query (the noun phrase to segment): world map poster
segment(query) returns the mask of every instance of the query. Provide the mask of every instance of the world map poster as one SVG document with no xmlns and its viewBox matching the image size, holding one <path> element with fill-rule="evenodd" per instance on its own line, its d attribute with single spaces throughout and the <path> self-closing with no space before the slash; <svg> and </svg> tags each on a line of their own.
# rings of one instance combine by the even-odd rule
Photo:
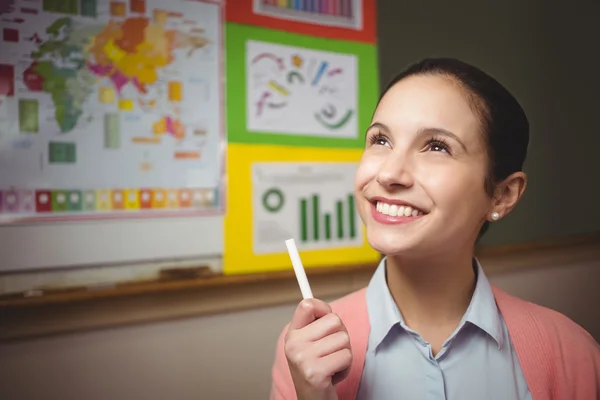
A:
<svg viewBox="0 0 600 400">
<path fill-rule="evenodd" d="M 222 118 L 222 6 L 214 2 L 167 0 L 2 0 L 0 14 L 0 223 L 31 220 L 77 219 L 221 213 L 223 201 L 224 137 Z"/>
</svg>

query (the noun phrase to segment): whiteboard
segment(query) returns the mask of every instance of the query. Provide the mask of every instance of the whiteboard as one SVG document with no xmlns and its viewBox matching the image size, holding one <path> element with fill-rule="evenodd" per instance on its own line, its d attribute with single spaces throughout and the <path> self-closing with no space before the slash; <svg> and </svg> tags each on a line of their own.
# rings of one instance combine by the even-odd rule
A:
<svg viewBox="0 0 600 400">
<path fill-rule="evenodd" d="M 220 215 L 214 217 L 143 220 L 124 220 L 116 222 L 74 223 L 60 225 L 6 226 L 0 227 L 0 253 L 2 257 L 0 264 L 0 273 L 67 267 L 99 265 L 156 260 L 188 258 L 206 256 L 220 256 L 223 251 L 223 219 Z"/>
<path fill-rule="evenodd" d="M 223 117 L 223 6 L 210 1 L 165 1 L 157 0 L 114 1 L 104 0 L 75 2 L 15 0 L 2 12 L 0 50 L 0 255 L 0 273 L 10 273 L 163 260 L 221 256 L 223 251 L 224 173 L 225 139 Z"/>
</svg>

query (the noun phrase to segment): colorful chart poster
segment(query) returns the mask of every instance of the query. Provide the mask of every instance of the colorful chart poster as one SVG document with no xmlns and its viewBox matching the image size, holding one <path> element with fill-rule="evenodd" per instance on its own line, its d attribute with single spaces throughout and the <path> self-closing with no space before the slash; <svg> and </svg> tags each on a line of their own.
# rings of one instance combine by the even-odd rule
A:
<svg viewBox="0 0 600 400">
<path fill-rule="evenodd" d="M 376 262 L 380 255 L 368 245 L 362 222 L 356 212 L 352 198 L 354 172 L 364 150 L 351 148 L 343 149 L 273 145 L 229 143 L 227 159 L 228 180 L 233 183 L 228 187 L 227 210 L 224 220 L 224 246 L 223 271 L 226 275 L 258 273 L 291 269 L 291 263 L 285 245 L 285 239 L 294 238 L 299 248 L 305 268 L 344 265 L 352 265 Z"/>
<path fill-rule="evenodd" d="M 229 143 L 244 143 L 337 148 L 364 148 L 364 134 L 369 124 L 378 99 L 379 88 L 376 47 L 368 44 L 333 40 L 282 32 L 274 34 L 272 30 L 250 26 L 228 23 L 226 28 L 227 44 L 227 122 Z"/>
<path fill-rule="evenodd" d="M 359 216 L 356 210 L 353 192 L 353 184 L 357 163 L 254 163 L 252 167 L 253 185 L 253 249 L 255 254 L 263 254 L 285 252 L 286 248 L 282 238 L 294 238 L 300 250 L 308 250 L 347 247 L 361 247 L 364 240 Z"/>
<path fill-rule="evenodd" d="M 311 1 L 285 0 L 281 1 L 277 0 L 253 0 L 253 9 L 254 13 L 292 21 L 296 21 L 320 25 L 344 27 L 359 30 L 362 28 L 362 0 L 319 0 Z"/>
<path fill-rule="evenodd" d="M 0 59 L 0 221 L 68 219 L 200 214 L 221 212 L 224 170 L 221 73 L 222 57 L 222 7 L 213 2 L 191 1 L 132 0 L 128 1 L 88 0 L 75 1 L 45 0 L 37 2 L 16 0 L 0 22 L 2 36 Z"/>
<path fill-rule="evenodd" d="M 343 138 L 354 138 L 358 136 L 357 110 L 358 79 L 357 74 L 357 60 L 355 55 L 320 51 L 249 40 L 246 45 L 246 61 L 247 129 L 251 132 L 264 132 L 297 134 Z"/>
<path fill-rule="evenodd" d="M 333 39 L 374 44 L 376 43 L 376 0 L 237 0 L 226 2 L 226 18 L 228 22 L 259 26 L 282 31 Z"/>
</svg>

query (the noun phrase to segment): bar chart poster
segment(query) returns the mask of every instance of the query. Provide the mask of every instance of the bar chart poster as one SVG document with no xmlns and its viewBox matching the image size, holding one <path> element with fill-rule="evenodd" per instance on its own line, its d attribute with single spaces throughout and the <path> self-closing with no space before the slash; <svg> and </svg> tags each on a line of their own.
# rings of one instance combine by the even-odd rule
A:
<svg viewBox="0 0 600 400">
<path fill-rule="evenodd" d="M 226 20 L 233 23 L 263 27 L 317 37 L 365 43 L 375 45 L 377 41 L 376 26 L 376 0 L 232 0 L 226 2 Z"/>
<path fill-rule="evenodd" d="M 253 250 L 255 254 L 264 254 L 285 252 L 284 239 L 294 238 L 299 250 L 313 250 L 346 247 L 359 247 L 363 245 L 363 233 L 360 219 L 356 210 L 353 192 L 353 182 L 357 163 L 255 163 L 252 168 L 253 184 Z"/>
<path fill-rule="evenodd" d="M 288 20 L 310 23 L 329 26 L 334 26 L 350 28 L 358 30 L 362 29 L 362 0 L 356 0 L 253 0 L 253 8 L 255 13 Z"/>
</svg>

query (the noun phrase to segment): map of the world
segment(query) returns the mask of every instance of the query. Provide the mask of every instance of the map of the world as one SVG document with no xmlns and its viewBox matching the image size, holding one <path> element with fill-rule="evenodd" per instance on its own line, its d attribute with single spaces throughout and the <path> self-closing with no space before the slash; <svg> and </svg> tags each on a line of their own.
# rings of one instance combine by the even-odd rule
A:
<svg viewBox="0 0 600 400">
<path fill-rule="evenodd" d="M 220 150 L 222 141 L 220 72 L 221 50 L 221 6 L 206 2 L 145 0 L 104 1 L 100 0 L 18 0 L 2 3 L 0 9 L 0 219 L 125 215 L 142 211 L 153 213 L 217 210 L 220 205 L 222 158 Z"/>
</svg>

